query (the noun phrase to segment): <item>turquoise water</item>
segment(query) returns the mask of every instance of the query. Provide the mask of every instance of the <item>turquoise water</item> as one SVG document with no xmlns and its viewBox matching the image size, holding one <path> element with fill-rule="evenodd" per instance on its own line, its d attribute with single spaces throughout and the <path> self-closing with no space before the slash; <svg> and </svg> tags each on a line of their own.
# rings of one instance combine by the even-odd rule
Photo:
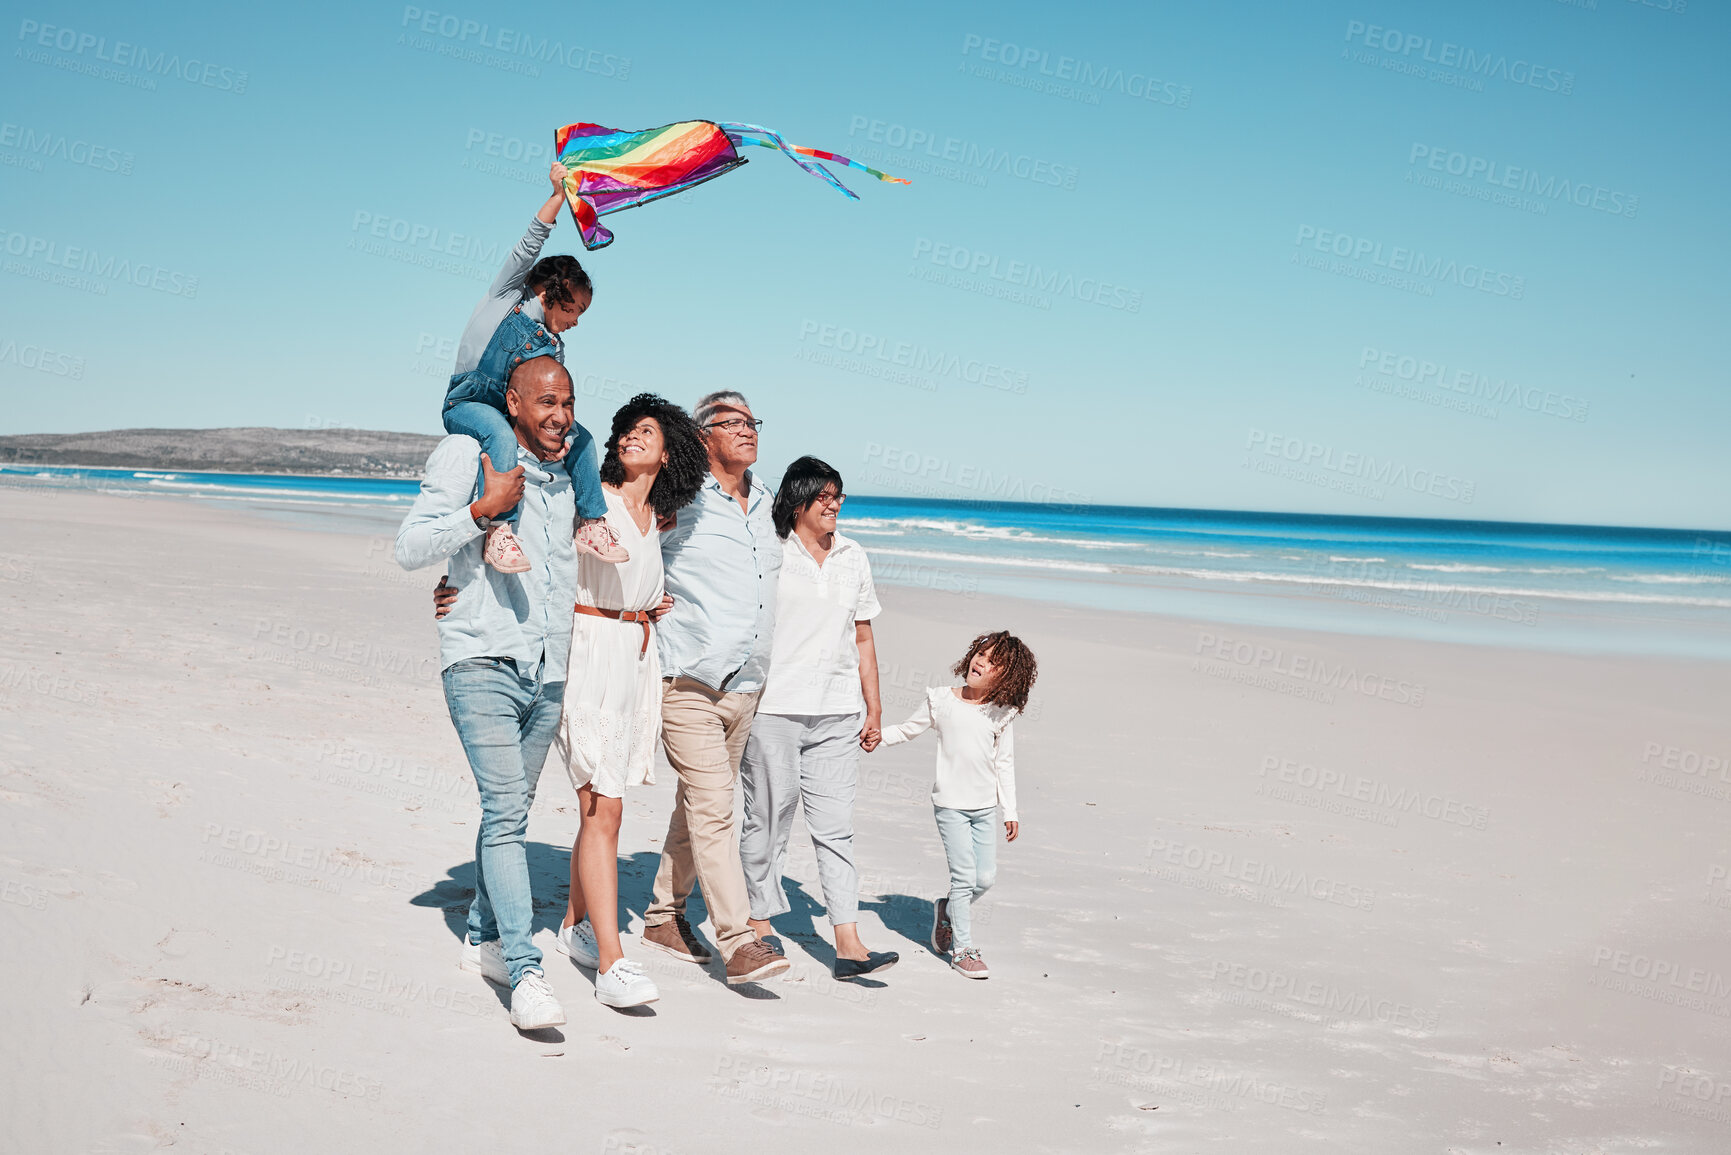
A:
<svg viewBox="0 0 1731 1155">
<path fill-rule="evenodd" d="M 1507 523 L 908 499 L 849 495 L 840 527 L 867 547 L 880 583 L 923 587 L 965 599 L 981 594 L 1000 594 L 1083 606 L 1163 613 L 1241 625 L 1292 626 L 1483 644 L 1731 659 L 1731 533 Z M 190 498 L 343 529 L 389 533 L 413 501 L 414 481 L 0 465 L 0 484 Z"/>
</svg>

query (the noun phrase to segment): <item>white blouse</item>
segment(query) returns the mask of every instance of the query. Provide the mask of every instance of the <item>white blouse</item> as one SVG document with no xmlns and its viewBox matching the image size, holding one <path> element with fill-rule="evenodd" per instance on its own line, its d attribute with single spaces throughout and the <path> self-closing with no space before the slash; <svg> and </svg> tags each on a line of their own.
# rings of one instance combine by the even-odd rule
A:
<svg viewBox="0 0 1731 1155">
<path fill-rule="evenodd" d="M 621 494 L 603 486 L 607 510 L 604 520 L 630 555 L 628 561 L 616 564 L 607 563 L 581 550 L 577 551 L 576 602 L 608 610 L 651 610 L 660 603 L 665 585 L 659 533 L 652 518 L 648 533 L 639 529 Z"/>
<path fill-rule="evenodd" d="M 820 567 L 794 532 L 783 541 L 769 673 L 757 712 L 781 715 L 857 714 L 864 710 L 855 622 L 872 620 L 881 613 L 865 548 L 837 532 L 824 563 Z"/>
<path fill-rule="evenodd" d="M 908 741 L 929 728 L 936 728 L 939 740 L 936 777 L 931 795 L 934 805 L 956 809 L 984 809 L 995 805 L 1002 808 L 1004 821 L 1017 821 L 1012 722 L 1018 712 L 1011 707 L 963 701 L 952 686 L 928 688 L 925 703 L 905 723 L 883 728 L 882 743 L 889 746 Z"/>
</svg>

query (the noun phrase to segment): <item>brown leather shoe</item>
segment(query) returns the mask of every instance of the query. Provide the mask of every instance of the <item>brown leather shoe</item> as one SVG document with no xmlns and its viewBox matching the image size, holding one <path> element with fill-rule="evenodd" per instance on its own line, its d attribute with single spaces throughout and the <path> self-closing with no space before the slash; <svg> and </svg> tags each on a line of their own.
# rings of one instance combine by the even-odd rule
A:
<svg viewBox="0 0 1731 1155">
<path fill-rule="evenodd" d="M 726 981 L 728 985 L 738 985 L 758 981 L 787 971 L 791 965 L 786 958 L 766 945 L 762 940 L 755 940 L 746 943 L 737 949 L 727 963 Z"/>
<path fill-rule="evenodd" d="M 644 926 L 640 937 L 644 944 L 689 962 L 707 964 L 713 957 L 682 915 L 676 915 L 665 923 Z"/>
<path fill-rule="evenodd" d="M 953 931 L 951 922 L 948 916 L 948 898 L 939 898 L 934 903 L 933 925 L 930 942 L 934 951 L 941 955 L 951 954 L 953 945 Z"/>
</svg>

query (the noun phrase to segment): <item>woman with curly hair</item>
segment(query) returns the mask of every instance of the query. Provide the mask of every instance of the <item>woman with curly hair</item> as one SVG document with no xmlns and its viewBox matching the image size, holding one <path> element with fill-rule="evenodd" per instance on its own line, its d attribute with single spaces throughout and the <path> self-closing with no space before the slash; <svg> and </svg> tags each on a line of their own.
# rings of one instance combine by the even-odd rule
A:
<svg viewBox="0 0 1731 1155">
<path fill-rule="evenodd" d="M 659 997 L 654 983 L 640 967 L 623 957 L 618 931 L 617 850 L 625 788 L 653 782 L 653 757 L 661 726 L 661 670 L 654 641 L 651 613 L 662 600 L 664 581 L 658 524 L 695 498 L 710 465 L 699 431 L 685 411 L 655 394 L 637 394 L 616 412 L 600 471 L 608 527 L 628 549 L 629 559 L 614 565 L 580 552 L 570 654 L 562 716 L 555 740 L 579 796 L 580 828 L 571 854 L 569 900 L 557 945 L 579 964 L 596 971 L 596 998 L 607 1006 L 638 1006 Z"/>
<path fill-rule="evenodd" d="M 1007 841 L 1014 842 L 1019 834 L 1015 790 L 1012 721 L 1026 708 L 1038 667 L 1030 647 L 1004 630 L 977 636 L 952 672 L 964 679 L 964 686 L 928 688 L 926 701 L 908 721 L 882 730 L 882 745 L 894 745 L 910 740 L 930 727 L 938 730 L 937 776 L 932 793 L 934 811 L 950 874 L 950 896 L 935 903 L 931 944 L 936 953 L 950 955 L 952 968 L 969 979 L 986 979 L 990 973 L 971 937 L 970 908 L 995 882 L 995 814 L 1001 806 Z"/>
</svg>

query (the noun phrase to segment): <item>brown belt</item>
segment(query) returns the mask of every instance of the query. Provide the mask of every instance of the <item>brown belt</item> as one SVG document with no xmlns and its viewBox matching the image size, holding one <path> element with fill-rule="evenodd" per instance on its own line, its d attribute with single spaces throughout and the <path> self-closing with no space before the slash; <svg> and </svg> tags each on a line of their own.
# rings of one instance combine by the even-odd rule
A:
<svg viewBox="0 0 1731 1155">
<path fill-rule="evenodd" d="M 586 605 L 579 603 L 574 606 L 574 613 L 606 618 L 629 623 L 640 623 L 643 628 L 643 640 L 639 656 L 640 661 L 645 659 L 651 636 L 651 627 L 652 619 L 647 611 L 636 611 L 607 609 Z"/>
</svg>

